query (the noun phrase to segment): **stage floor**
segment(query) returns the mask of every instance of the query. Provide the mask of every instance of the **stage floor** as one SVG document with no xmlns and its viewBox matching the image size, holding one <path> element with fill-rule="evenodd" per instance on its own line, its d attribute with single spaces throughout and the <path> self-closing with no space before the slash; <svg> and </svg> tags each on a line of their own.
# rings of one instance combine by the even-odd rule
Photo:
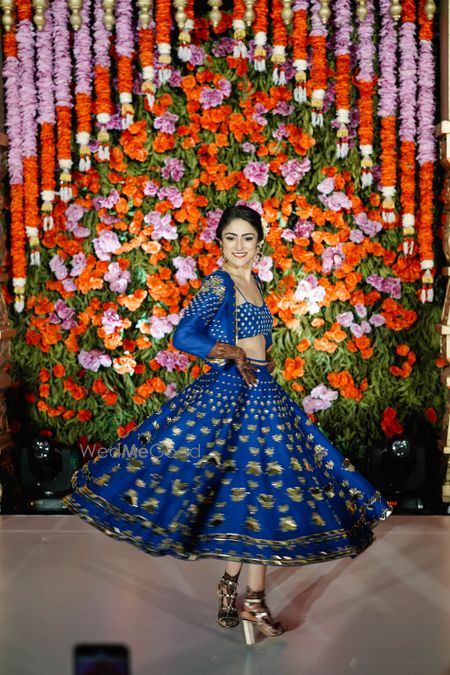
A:
<svg viewBox="0 0 450 675">
<path fill-rule="evenodd" d="M 73 515 L 19 516 L 4 515 L 0 517 L 0 613 L 0 675 L 72 675 L 72 649 L 77 642 L 118 642 L 128 644 L 131 653 L 132 675 L 348 675 L 450 675 L 450 516 L 392 516 L 376 528 L 377 541 L 356 559 L 345 559 L 300 567 L 268 568 L 267 599 L 274 615 L 290 625 L 291 630 L 278 638 L 259 638 L 256 646 L 246 647 L 241 626 L 226 630 L 216 623 L 216 585 L 225 564 L 215 559 L 187 562 L 168 557 L 155 558 L 126 543 L 114 541 Z M 247 578 L 243 569 L 239 586 L 243 592 Z"/>
</svg>

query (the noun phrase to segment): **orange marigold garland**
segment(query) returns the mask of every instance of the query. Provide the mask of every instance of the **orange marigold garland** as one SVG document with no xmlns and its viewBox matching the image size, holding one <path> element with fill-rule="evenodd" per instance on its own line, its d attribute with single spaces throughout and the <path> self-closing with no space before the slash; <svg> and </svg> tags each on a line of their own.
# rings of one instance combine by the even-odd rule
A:
<svg viewBox="0 0 450 675">
<path fill-rule="evenodd" d="M 296 71 L 295 80 L 294 99 L 299 103 L 304 103 L 307 99 L 306 85 L 307 69 L 308 62 L 307 61 L 307 24 L 308 0 L 294 0 L 293 12 L 293 27 L 291 39 L 293 51 L 294 67 Z"/>
<path fill-rule="evenodd" d="M 419 292 L 419 297 L 422 302 L 431 302 L 434 296 L 433 287 L 435 263 L 433 249 L 433 212 L 434 200 L 433 183 L 436 159 L 436 142 L 434 134 L 435 112 L 435 64 L 432 41 L 433 35 L 433 17 L 427 17 L 425 10 L 426 4 L 425 0 L 420 0 L 419 9 L 419 67 L 418 126 L 418 148 L 417 157 L 419 165 L 419 183 L 420 205 L 417 236 L 422 274 L 422 286 Z"/>
<path fill-rule="evenodd" d="M 373 120 L 374 112 L 373 108 L 374 76 L 373 64 L 375 53 L 375 48 L 373 31 L 374 23 L 374 13 L 373 0 L 366 0 L 366 16 L 358 22 L 358 54 L 359 71 L 356 77 L 356 82 L 359 92 L 359 98 L 358 103 L 360 120 L 358 133 L 361 153 L 362 154 L 361 165 L 362 172 L 361 177 L 362 187 L 369 187 L 373 181 L 372 171 L 373 163 L 371 157 L 373 153 Z"/>
<path fill-rule="evenodd" d="M 399 136 L 401 140 L 400 147 L 400 177 L 403 235 L 403 251 L 405 256 L 412 256 L 415 251 L 415 201 L 416 179 L 415 167 L 416 151 L 416 106 L 417 88 L 416 83 L 417 71 L 416 20 L 415 0 L 403 0 L 402 7 L 402 24 L 400 30 L 400 98 L 401 104 L 399 113 L 400 119 Z"/>
<path fill-rule="evenodd" d="M 340 0 L 335 5 L 336 43 L 338 46 L 335 51 L 336 55 L 336 111 L 339 127 L 337 131 L 336 152 L 337 158 L 343 158 L 347 156 L 348 152 L 348 125 L 350 121 L 350 51 L 352 26 L 350 0 Z"/>
<path fill-rule="evenodd" d="M 234 0 L 233 11 L 233 22 L 232 22 L 234 33 L 234 41 L 233 58 L 246 58 L 248 54 L 246 45 L 244 41 L 246 36 L 246 28 L 244 20 L 245 8 L 244 0 Z"/>
<path fill-rule="evenodd" d="M 47 231 L 53 227 L 53 203 L 56 194 L 55 173 L 56 156 L 55 135 L 55 126 L 54 89 L 52 77 L 53 67 L 53 58 L 51 36 L 52 31 L 51 24 L 51 13 L 47 8 L 44 15 L 45 23 L 42 29 L 37 31 L 36 38 L 37 69 L 36 77 L 38 96 L 38 112 L 40 157 L 41 191 L 42 202 L 41 207 L 43 221 L 43 230 Z"/>
<path fill-rule="evenodd" d="M 10 201 L 10 247 L 11 267 L 14 297 L 14 307 L 17 312 L 23 312 L 27 268 L 25 247 L 26 235 L 24 221 L 23 194 L 23 169 L 21 153 L 22 131 L 21 116 L 17 114 L 20 96 L 18 84 L 19 80 L 19 65 L 17 57 L 17 49 L 15 27 L 9 32 L 3 32 L 3 54 L 4 58 L 3 71 L 5 86 L 6 118 L 5 123 L 8 136 L 8 162 Z"/>
<path fill-rule="evenodd" d="M 89 145 L 91 133 L 92 92 L 92 72 L 91 53 L 92 47 L 89 20 L 90 22 L 91 0 L 84 0 L 80 13 L 81 25 L 74 33 L 74 54 L 76 78 L 75 93 L 75 104 L 77 131 L 76 138 L 79 148 L 80 157 L 79 166 L 79 171 L 88 171 L 91 166 L 90 156 L 91 152 Z"/>
<path fill-rule="evenodd" d="M 116 51 L 118 58 L 118 62 L 117 66 L 119 98 L 121 105 L 121 111 L 122 129 L 127 129 L 134 121 L 134 108 L 132 102 L 133 78 L 132 66 L 134 54 L 134 42 L 132 26 L 132 13 L 133 9 L 129 0 L 117 0 L 116 9 L 117 16 L 116 25 Z"/>
<path fill-rule="evenodd" d="M 311 116 L 311 122 L 313 126 L 323 126 L 323 103 L 327 85 L 327 68 L 326 43 L 327 31 L 320 18 L 319 12 L 320 8 L 320 4 L 318 0 L 312 0 L 311 21 L 310 43 L 312 47 L 311 76 L 312 83 L 311 106 L 312 111 Z"/>
<path fill-rule="evenodd" d="M 397 125 L 397 116 L 398 94 L 396 74 L 396 60 L 394 56 L 397 51 L 398 38 L 394 20 L 390 12 L 390 0 L 380 0 L 381 26 L 379 52 L 380 74 L 378 86 L 379 101 L 378 108 L 378 114 L 381 118 L 380 138 L 381 144 L 380 168 L 381 172 L 381 188 L 383 199 L 381 210 L 383 220 L 387 226 L 392 226 L 396 221 L 395 208 L 395 201 L 397 178 L 397 139 L 396 135 Z"/>
<path fill-rule="evenodd" d="M 267 42 L 268 20 L 268 0 L 256 0 L 255 9 L 255 19 L 253 25 L 255 46 L 254 55 L 254 69 L 259 72 L 262 72 L 266 70 L 266 62 L 267 52 L 265 46 Z"/>
<path fill-rule="evenodd" d="M 159 54 L 158 62 L 159 64 L 159 80 L 162 84 L 167 83 L 170 79 L 172 71 L 171 66 L 171 51 L 170 38 L 171 16 L 171 0 L 156 0 L 156 15 L 155 19 L 156 31 L 156 41 Z"/>
<path fill-rule="evenodd" d="M 275 84 L 280 85 L 286 84 L 285 68 L 286 62 L 287 30 L 286 26 L 292 18 L 293 14 L 289 1 L 273 0 L 272 7 L 273 14 L 272 18 L 273 24 L 273 50 L 271 59 L 274 65 L 273 74 L 273 80 Z"/>
</svg>

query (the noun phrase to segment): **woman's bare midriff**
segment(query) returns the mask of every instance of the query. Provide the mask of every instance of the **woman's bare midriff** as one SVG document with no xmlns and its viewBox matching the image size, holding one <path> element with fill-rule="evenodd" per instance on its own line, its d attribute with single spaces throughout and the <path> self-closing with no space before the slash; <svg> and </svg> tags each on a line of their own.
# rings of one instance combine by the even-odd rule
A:
<svg viewBox="0 0 450 675">
<path fill-rule="evenodd" d="M 266 341 L 264 335 L 257 335 L 257 336 L 246 338 L 241 338 L 236 341 L 236 345 L 242 348 L 245 352 L 248 358 L 252 358 L 256 359 L 260 361 L 266 361 Z"/>
</svg>

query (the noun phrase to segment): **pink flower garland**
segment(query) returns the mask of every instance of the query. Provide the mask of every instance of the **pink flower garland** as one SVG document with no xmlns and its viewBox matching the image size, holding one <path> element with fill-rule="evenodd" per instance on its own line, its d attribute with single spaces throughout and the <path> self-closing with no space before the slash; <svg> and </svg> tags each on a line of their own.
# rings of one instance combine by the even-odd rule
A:
<svg viewBox="0 0 450 675">
<path fill-rule="evenodd" d="M 56 120 L 54 106 L 54 88 L 52 76 L 53 68 L 53 58 L 51 37 L 52 33 L 52 19 L 50 10 L 46 8 L 44 15 L 45 23 L 42 29 L 36 32 L 36 73 L 38 104 L 38 114 L 37 121 L 41 127 L 41 193 L 42 203 L 41 208 L 43 216 L 43 231 L 53 228 L 52 205 L 55 198 L 55 182 L 54 178 L 55 168 L 54 139 L 54 128 Z M 42 146 L 47 142 L 46 133 L 51 134 L 52 142 L 51 147 L 45 148 L 46 152 Z M 43 165 L 45 162 L 45 175 L 49 177 L 49 183 L 45 184 Z"/>
<path fill-rule="evenodd" d="M 416 42 L 416 24 L 411 21 L 403 21 L 400 30 L 400 86 L 399 91 L 401 104 L 399 113 L 400 121 L 399 135 L 401 142 L 415 143 L 416 137 L 417 62 L 418 56 Z M 412 256 L 415 250 L 415 218 L 414 207 L 415 185 L 415 166 L 405 162 L 401 173 L 401 189 L 403 237 L 403 251 L 406 256 Z"/>
<path fill-rule="evenodd" d="M 349 60 L 351 42 L 352 24 L 352 20 L 350 0 L 339 0 L 335 5 L 335 23 L 336 27 L 335 40 L 336 40 L 335 53 L 336 57 L 345 57 Z M 348 152 L 348 131 L 347 126 L 350 121 L 350 111 L 349 107 L 341 107 L 336 110 L 337 115 L 336 119 L 338 123 L 336 154 L 337 158 L 343 158 L 347 156 Z M 350 68 L 346 69 L 346 61 L 342 61 L 344 66 L 340 69 L 339 58 L 337 59 L 336 94 L 336 105 L 339 105 L 339 91 L 348 92 L 350 85 Z M 349 98 L 344 94 L 343 99 Z"/>
<path fill-rule="evenodd" d="M 381 191 L 383 196 L 382 209 L 382 218 L 387 223 L 393 223 L 395 219 L 396 168 L 396 154 L 395 131 L 391 128 L 395 127 L 398 101 L 398 91 L 396 75 L 397 62 L 395 56 L 397 49 L 397 35 L 395 23 L 390 11 L 390 0 L 380 0 L 381 23 L 379 51 L 380 75 L 378 85 L 379 102 L 378 107 L 378 115 L 382 118 L 381 123 Z"/>
<path fill-rule="evenodd" d="M 68 8 L 65 0 L 52 0 L 51 6 L 52 14 L 52 35 L 54 60 L 55 106 L 58 124 L 58 135 L 62 134 L 63 128 L 62 120 L 73 107 L 73 101 L 70 86 L 72 79 L 72 68 L 69 49 Z M 62 201 L 67 202 L 72 199 L 71 175 L 72 159 L 67 146 L 61 144 L 63 139 L 59 138 L 57 151 L 60 170 L 60 189 L 59 194 Z"/>
<path fill-rule="evenodd" d="M 22 155 L 24 166 L 24 207 L 27 215 L 26 232 L 29 240 L 31 265 L 39 265 L 40 261 L 39 240 L 39 231 L 38 227 L 40 223 L 37 200 L 38 194 L 37 141 L 37 123 L 36 119 L 37 99 L 35 81 L 34 58 L 35 53 L 34 36 L 34 27 L 30 18 L 23 18 L 18 22 L 17 37 L 18 56 L 20 67 L 20 94 L 19 107 L 22 120 Z"/>
<path fill-rule="evenodd" d="M 79 29 L 74 32 L 74 47 L 75 71 L 76 75 L 75 96 L 81 95 L 79 98 L 77 108 L 82 108 L 82 115 L 83 119 L 78 118 L 78 130 L 76 135 L 76 139 L 79 146 L 80 157 L 79 166 L 80 171 L 87 171 L 91 168 L 89 143 L 90 139 L 91 113 L 92 101 L 92 43 L 90 31 L 90 20 L 91 0 L 83 0 L 82 8 L 80 12 L 81 20 L 81 25 Z"/>
<path fill-rule="evenodd" d="M 367 83 L 372 86 L 374 79 L 374 59 L 375 55 L 374 30 L 374 11 L 373 0 L 366 0 L 366 17 L 359 23 L 358 28 L 357 59 L 359 67 L 359 72 L 356 79 L 362 83 Z M 361 165 L 362 171 L 362 187 L 366 187 L 371 185 L 373 181 L 372 171 L 373 163 L 371 157 L 373 151 L 373 147 L 372 143 L 361 143 L 360 148 L 362 155 Z M 369 135 L 366 130 L 362 130 L 365 135 Z M 360 120 L 364 116 L 360 115 Z"/>
<path fill-rule="evenodd" d="M 94 38 L 93 42 L 94 62 L 94 69 L 109 75 L 111 67 L 111 60 L 109 52 L 111 41 L 111 31 L 106 28 L 104 22 L 104 13 L 102 0 L 95 0 L 94 11 Z M 106 128 L 110 120 L 111 116 L 110 112 L 99 105 L 99 101 L 96 101 L 95 110 L 98 129 L 97 140 L 99 143 L 98 152 L 98 161 L 108 161 L 110 157 L 109 142 L 109 134 Z M 110 82 L 107 80 L 108 88 Z"/>
</svg>

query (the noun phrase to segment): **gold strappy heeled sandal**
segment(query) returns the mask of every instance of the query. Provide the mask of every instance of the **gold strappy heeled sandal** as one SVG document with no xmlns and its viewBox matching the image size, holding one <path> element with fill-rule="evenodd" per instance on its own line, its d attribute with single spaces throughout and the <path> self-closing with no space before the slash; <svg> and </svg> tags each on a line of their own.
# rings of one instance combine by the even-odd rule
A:
<svg viewBox="0 0 450 675">
<path fill-rule="evenodd" d="M 235 577 L 231 577 L 225 571 L 225 573 L 220 580 L 217 588 L 217 592 L 219 599 L 218 622 L 222 627 L 229 628 L 234 627 L 239 624 L 239 615 L 235 605 L 237 596 L 238 583 Z"/>
<path fill-rule="evenodd" d="M 272 637 L 280 635 L 288 629 L 280 622 L 274 620 L 268 607 L 265 601 L 265 591 L 252 591 L 248 586 L 243 604 L 243 609 L 239 614 L 243 624 L 245 640 L 247 645 L 255 644 L 255 635 L 254 631 L 255 625 L 265 636 Z"/>
</svg>

